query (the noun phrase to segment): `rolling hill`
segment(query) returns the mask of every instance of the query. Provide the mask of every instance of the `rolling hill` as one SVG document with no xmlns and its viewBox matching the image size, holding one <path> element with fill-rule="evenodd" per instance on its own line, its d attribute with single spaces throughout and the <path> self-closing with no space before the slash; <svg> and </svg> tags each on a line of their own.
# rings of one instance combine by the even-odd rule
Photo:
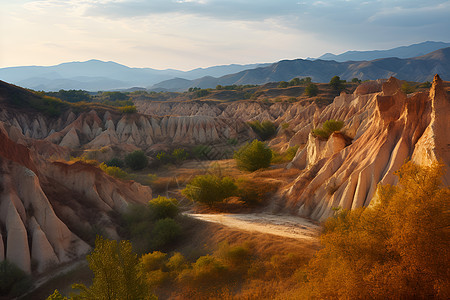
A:
<svg viewBox="0 0 450 300">
<path fill-rule="evenodd" d="M 163 89 L 175 91 L 180 91 L 185 90 L 190 87 L 212 88 L 218 85 L 263 84 L 268 82 L 287 81 L 295 77 L 311 77 L 314 82 L 328 82 L 333 76 L 337 75 L 346 80 L 350 80 L 355 77 L 361 80 L 375 80 L 381 78 L 388 78 L 392 76 L 404 80 L 420 82 L 429 81 L 433 79 L 434 74 L 439 73 L 444 80 L 450 79 L 450 47 L 435 51 L 425 55 L 417 57 L 405 59 L 395 58 L 387 58 L 368 61 L 352 62 L 341 62 L 322 60 L 317 60 L 313 61 L 300 59 L 292 60 L 284 60 L 273 64 L 269 66 L 246 70 L 233 74 L 227 75 L 217 78 L 206 77 L 190 81 L 190 85 L 185 79 L 177 85 L 178 78 L 164 81 L 152 86 L 151 89 Z"/>
</svg>

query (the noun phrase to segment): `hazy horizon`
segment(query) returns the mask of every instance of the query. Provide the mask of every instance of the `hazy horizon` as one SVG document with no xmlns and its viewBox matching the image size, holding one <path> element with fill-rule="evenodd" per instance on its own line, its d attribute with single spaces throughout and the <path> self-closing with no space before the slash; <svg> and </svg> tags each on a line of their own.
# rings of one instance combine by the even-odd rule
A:
<svg viewBox="0 0 450 300">
<path fill-rule="evenodd" d="M 450 1 L 389 1 L 385 0 L 369 1 L 340 0 L 336 1 L 265 1 L 183 0 L 172 1 L 108 0 L 19 0 L 0 4 L 0 22 L 1 28 L 0 45 L 0 68 L 19 66 L 49 66 L 67 62 L 92 60 L 113 61 L 130 67 L 189 70 L 219 65 L 265 63 L 270 63 L 286 59 L 318 57 L 328 52 L 338 54 L 352 50 L 383 50 L 428 41 L 449 42 L 446 28 L 450 28 Z"/>
</svg>

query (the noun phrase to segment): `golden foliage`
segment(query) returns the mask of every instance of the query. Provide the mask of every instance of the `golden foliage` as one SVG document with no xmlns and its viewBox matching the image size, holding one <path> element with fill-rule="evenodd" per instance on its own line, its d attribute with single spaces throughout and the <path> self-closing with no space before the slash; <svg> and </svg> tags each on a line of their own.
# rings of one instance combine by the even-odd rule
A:
<svg viewBox="0 0 450 300">
<path fill-rule="evenodd" d="M 429 299 L 433 298 L 446 299 L 450 298 L 449 264 L 450 260 L 449 241 L 449 219 L 450 189 L 442 186 L 440 181 L 443 171 L 443 166 L 437 163 L 429 167 L 420 167 L 408 161 L 397 173 L 399 180 L 398 186 L 379 186 L 377 203 L 369 208 L 338 212 L 336 216 L 327 221 L 321 240 L 324 247 L 309 264 L 308 286 L 311 297 L 341 299 Z"/>
</svg>

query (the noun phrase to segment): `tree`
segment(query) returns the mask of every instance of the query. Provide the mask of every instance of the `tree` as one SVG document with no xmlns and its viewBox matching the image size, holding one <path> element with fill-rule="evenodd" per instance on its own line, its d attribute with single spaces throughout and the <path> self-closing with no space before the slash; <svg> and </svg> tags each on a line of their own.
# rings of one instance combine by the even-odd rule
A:
<svg viewBox="0 0 450 300">
<path fill-rule="evenodd" d="M 140 170 L 148 166 L 148 159 L 144 152 L 139 150 L 137 150 L 125 156 L 125 162 L 127 166 L 134 170 Z"/>
<path fill-rule="evenodd" d="M 178 206 L 178 202 L 176 199 L 172 198 L 167 198 L 159 195 L 158 197 L 151 200 L 150 200 L 148 204 L 153 218 L 157 220 L 167 218 L 175 218 L 177 215 L 179 210 Z"/>
<path fill-rule="evenodd" d="M 197 202 L 211 206 L 216 203 L 221 202 L 225 199 L 235 195 L 237 191 L 237 187 L 233 179 L 229 177 L 221 177 L 214 175 L 198 175 L 188 184 L 184 190 L 182 190 L 182 194 L 191 200 Z"/>
<path fill-rule="evenodd" d="M 278 85 L 278 88 L 285 88 L 289 86 L 289 83 L 285 81 L 280 81 Z"/>
<path fill-rule="evenodd" d="M 122 241 L 108 240 L 98 236 L 95 243 L 95 248 L 91 254 L 87 256 L 89 267 L 94 274 L 93 283 L 89 288 L 82 284 L 76 284 L 72 287 L 82 292 L 73 299 L 155 299 L 148 289 L 143 279 L 139 273 L 139 261 L 137 255 L 132 252 L 132 244 L 128 241 Z"/>
<path fill-rule="evenodd" d="M 272 151 L 262 142 L 255 139 L 250 143 L 248 143 L 243 146 L 237 151 L 235 152 L 234 157 L 237 163 L 238 168 L 248 171 L 252 172 L 262 168 L 266 168 L 270 166 L 271 161 L 272 157 Z"/>
<path fill-rule="evenodd" d="M 257 120 L 255 120 L 247 123 L 260 138 L 264 141 L 269 139 L 276 134 L 277 126 L 276 128 L 275 124 L 268 120 L 261 122 Z"/>
<path fill-rule="evenodd" d="M 310 97 L 316 96 L 318 94 L 319 90 L 317 86 L 317 85 L 310 83 L 305 89 L 305 94 Z"/>
<path fill-rule="evenodd" d="M 301 82 L 299 78 L 297 77 L 293 78 L 293 79 L 289 81 L 289 86 L 297 86 L 301 84 Z"/>
<path fill-rule="evenodd" d="M 352 78 L 351 82 L 354 83 L 361 83 L 361 79 L 360 81 L 359 79 L 355 77 L 356 78 Z"/>
<path fill-rule="evenodd" d="M 396 174 L 400 177 L 398 186 L 385 185 L 379 187 L 374 205 L 350 211 L 346 210 L 340 211 L 326 222 L 321 239 L 323 246 L 309 265 L 308 286 L 311 290 L 311 298 L 324 299 L 339 299 L 343 298 L 368 299 L 450 299 L 450 279 L 448 275 L 450 263 L 448 237 L 450 202 L 450 188 L 442 186 L 440 179 L 443 173 L 443 165 L 436 163 L 428 167 L 420 167 L 408 161 Z"/>
<path fill-rule="evenodd" d="M 332 77 L 329 83 L 332 88 L 337 91 L 340 91 L 344 89 L 345 87 L 343 83 L 345 82 L 345 80 L 341 80 L 339 76 L 335 76 L 333 77 Z"/>
<path fill-rule="evenodd" d="M 317 128 L 312 130 L 312 133 L 316 136 L 324 139 L 328 139 L 333 132 L 341 130 L 344 126 L 344 122 L 342 121 L 330 119 L 330 120 L 325 121 L 322 126 L 322 128 Z"/>
</svg>

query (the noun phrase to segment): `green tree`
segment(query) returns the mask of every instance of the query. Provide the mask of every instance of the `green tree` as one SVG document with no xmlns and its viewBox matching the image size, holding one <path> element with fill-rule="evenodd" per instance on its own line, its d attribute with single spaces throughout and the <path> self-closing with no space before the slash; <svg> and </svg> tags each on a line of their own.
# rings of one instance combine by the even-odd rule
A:
<svg viewBox="0 0 450 300">
<path fill-rule="evenodd" d="M 198 175 L 190 182 L 182 192 L 182 194 L 191 200 L 197 202 L 211 206 L 216 203 L 221 202 L 225 199 L 232 196 L 236 195 L 237 187 L 233 179 L 229 177 L 221 177 L 214 175 Z"/>
<path fill-rule="evenodd" d="M 243 146 L 237 151 L 235 152 L 234 157 L 237 163 L 238 168 L 248 171 L 252 172 L 262 168 L 266 168 L 270 166 L 271 161 L 272 157 L 272 152 L 270 148 L 264 143 L 255 139 L 250 143 L 248 143 Z"/>
<path fill-rule="evenodd" d="M 345 87 L 343 83 L 345 82 L 345 80 L 341 80 L 339 76 L 335 76 L 333 77 L 332 77 L 329 83 L 332 88 L 337 91 L 340 91 L 344 89 Z"/>
<path fill-rule="evenodd" d="M 450 299 L 449 255 L 448 230 L 450 224 L 450 188 L 442 186 L 440 179 L 443 173 L 443 166 L 436 163 L 428 167 L 420 167 L 408 161 L 396 174 L 400 177 L 398 186 L 385 185 L 380 187 L 374 205 L 350 211 L 342 210 L 326 222 L 321 238 L 322 248 L 309 265 L 308 284 L 314 299 L 445 299 Z"/>
<path fill-rule="evenodd" d="M 151 294 L 139 272 L 139 261 L 137 255 L 132 252 L 132 244 L 128 241 L 122 241 L 108 240 L 101 237 L 97 237 L 94 250 L 91 254 L 87 256 L 89 267 L 94 275 L 92 286 L 88 287 L 82 284 L 74 284 L 73 288 L 81 290 L 80 294 L 74 297 L 75 299 L 155 299 L 155 297 Z"/>
<path fill-rule="evenodd" d="M 352 78 L 351 82 L 354 83 L 361 83 L 361 79 L 360 81 L 359 79 L 355 77 L 356 78 Z"/>
<path fill-rule="evenodd" d="M 125 156 L 125 162 L 127 166 L 134 170 L 140 170 L 148 166 L 148 159 L 144 152 L 139 150 L 137 150 Z"/>
<path fill-rule="evenodd" d="M 278 88 L 285 88 L 289 86 L 289 83 L 285 81 L 280 81 L 278 85 Z"/>
<path fill-rule="evenodd" d="M 289 81 L 289 86 L 297 86 L 301 84 L 301 82 L 299 78 L 297 77 L 293 78 L 293 79 Z"/>
<path fill-rule="evenodd" d="M 317 128 L 312 130 L 312 133 L 316 136 L 324 139 L 328 139 L 333 132 L 341 130 L 344 126 L 344 122 L 342 121 L 330 119 L 330 120 L 325 121 L 322 126 L 322 128 Z"/>
<path fill-rule="evenodd" d="M 178 205 L 178 201 L 174 198 L 167 198 L 159 195 L 158 197 L 151 200 L 150 200 L 148 204 L 153 218 L 157 220 L 167 218 L 175 218 L 178 214 L 179 210 Z"/>
<path fill-rule="evenodd" d="M 264 141 L 269 139 L 275 135 L 276 133 L 277 128 L 274 123 L 268 120 L 261 122 L 257 120 L 255 120 L 247 123 L 260 138 Z"/>
<path fill-rule="evenodd" d="M 181 226 L 173 219 L 169 218 L 165 218 L 157 221 L 153 227 L 151 231 L 151 246 L 150 244 L 151 249 L 160 249 L 161 247 L 165 247 L 169 244 L 177 240 L 181 233 Z"/>
<path fill-rule="evenodd" d="M 317 95 L 319 91 L 318 86 L 312 83 L 310 83 L 305 89 L 305 93 L 308 97 L 312 97 Z"/>
</svg>

